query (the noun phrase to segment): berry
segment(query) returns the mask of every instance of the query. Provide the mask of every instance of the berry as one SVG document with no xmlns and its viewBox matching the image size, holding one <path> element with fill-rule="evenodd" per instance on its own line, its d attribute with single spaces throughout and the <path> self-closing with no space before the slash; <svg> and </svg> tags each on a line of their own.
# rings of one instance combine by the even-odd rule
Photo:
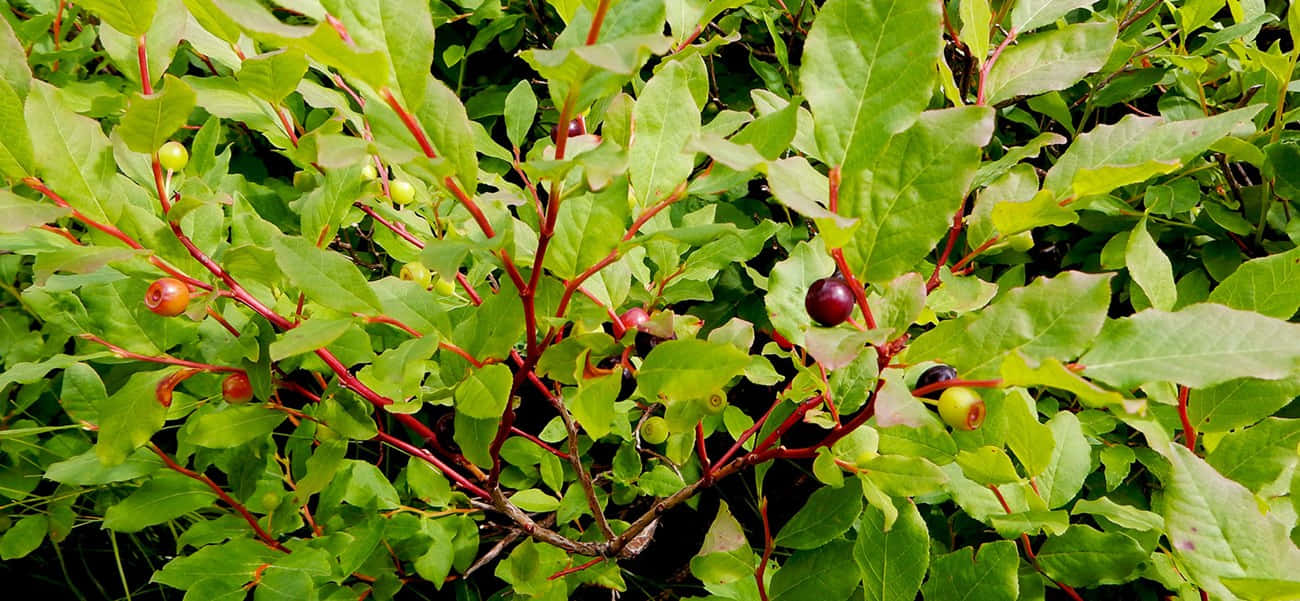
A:
<svg viewBox="0 0 1300 601">
<path fill-rule="evenodd" d="M 982 399 L 973 389 L 962 387 L 951 387 L 944 390 L 940 397 L 938 404 L 939 413 L 946 424 L 955 429 L 971 431 L 979 428 L 984 420 L 986 409 Z"/>
<path fill-rule="evenodd" d="M 389 186 L 390 196 L 394 203 L 401 205 L 405 205 L 414 201 L 415 197 L 415 187 L 410 183 L 403 180 L 393 180 Z"/>
<path fill-rule="evenodd" d="M 429 269 L 419 262 L 412 262 L 406 264 L 400 269 L 399 274 L 400 279 L 417 283 L 423 288 L 428 289 L 432 282 L 432 274 Z"/>
<path fill-rule="evenodd" d="M 641 436 L 644 441 L 650 444 L 656 445 L 664 443 L 667 439 L 669 434 L 669 429 L 667 421 L 663 417 L 657 416 L 652 416 L 643 423 L 641 429 Z"/>
<path fill-rule="evenodd" d="M 378 172 L 375 166 L 371 162 L 367 162 L 363 167 L 361 173 L 364 180 L 374 180 L 378 178 Z"/>
<path fill-rule="evenodd" d="M 568 125 L 566 138 L 570 138 L 585 135 L 586 133 L 585 123 L 584 118 L 580 117 L 570 121 Z M 559 124 L 557 123 L 553 128 L 551 134 L 552 141 L 558 144 Z"/>
<path fill-rule="evenodd" d="M 852 290 L 842 279 L 835 277 L 821 278 L 811 284 L 805 296 L 805 308 L 810 317 L 822 326 L 831 327 L 844 322 L 852 313 L 855 301 Z"/>
<path fill-rule="evenodd" d="M 246 403 L 251 400 L 253 396 L 253 392 L 249 381 L 247 375 L 241 372 L 231 374 L 224 379 L 222 383 L 222 392 L 224 400 L 228 403 L 233 404 L 241 404 Z"/>
<path fill-rule="evenodd" d="M 638 330 L 640 325 L 649 320 L 649 314 L 643 309 L 639 307 L 634 307 L 624 312 L 620 317 L 620 322 L 625 330 Z"/>
<path fill-rule="evenodd" d="M 725 393 L 718 391 L 705 398 L 703 405 L 706 412 L 711 415 L 716 415 L 723 412 L 728 405 L 727 397 Z"/>
<path fill-rule="evenodd" d="M 280 504 L 282 500 L 282 495 L 273 491 L 268 491 L 261 496 L 261 502 L 264 508 L 269 512 L 275 510 Z"/>
<path fill-rule="evenodd" d="M 154 281 L 147 289 L 144 300 L 146 307 L 157 315 L 168 317 L 175 316 L 185 311 L 190 301 L 190 295 L 188 287 L 185 283 L 175 278 L 165 277 Z"/>
<path fill-rule="evenodd" d="M 174 141 L 168 141 L 158 149 L 158 160 L 163 167 L 171 171 L 179 171 L 185 168 L 189 159 L 189 155 L 185 146 L 178 142 Z"/>
<path fill-rule="evenodd" d="M 455 285 L 453 281 L 440 276 L 435 279 L 433 286 L 434 291 L 443 296 L 451 296 L 455 291 Z"/>
<path fill-rule="evenodd" d="M 920 389 L 938 383 L 954 379 L 958 376 L 956 370 L 950 366 L 943 364 L 937 364 L 925 370 L 917 379 L 915 388 Z M 932 398 L 940 392 L 936 391 L 925 396 Z"/>
</svg>

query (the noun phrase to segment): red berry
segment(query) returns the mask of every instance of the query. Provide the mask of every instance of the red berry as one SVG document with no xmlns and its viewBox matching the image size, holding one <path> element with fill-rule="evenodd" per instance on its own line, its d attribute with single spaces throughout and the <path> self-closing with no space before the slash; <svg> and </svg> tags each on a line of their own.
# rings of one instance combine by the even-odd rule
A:
<svg viewBox="0 0 1300 601">
<path fill-rule="evenodd" d="M 649 314 L 642 308 L 638 307 L 634 307 L 624 312 L 620 317 L 620 321 L 625 330 L 637 330 L 644 323 L 649 320 Z"/>
<path fill-rule="evenodd" d="M 969 388 L 956 386 L 945 389 L 941 395 L 938 404 L 938 408 L 940 415 L 947 424 L 955 429 L 966 430 L 974 430 L 980 427 L 985 418 L 986 408 L 982 399 L 979 394 Z"/>
<path fill-rule="evenodd" d="M 855 302 L 854 295 L 850 287 L 841 279 L 834 276 L 817 280 L 809 288 L 805 297 L 805 308 L 811 318 L 822 326 L 831 327 L 844 322 L 852 313 Z"/>
<path fill-rule="evenodd" d="M 241 404 L 246 403 L 252 399 L 253 393 L 250 383 L 246 374 L 241 372 L 229 374 L 222 383 L 222 392 L 224 400 L 228 403 L 235 404 Z"/>
<path fill-rule="evenodd" d="M 149 310 L 159 315 L 169 317 L 178 315 L 186 310 L 190 300 L 190 295 L 188 287 L 185 283 L 175 278 L 165 277 L 154 281 L 149 287 L 146 292 L 144 301 Z"/>
</svg>

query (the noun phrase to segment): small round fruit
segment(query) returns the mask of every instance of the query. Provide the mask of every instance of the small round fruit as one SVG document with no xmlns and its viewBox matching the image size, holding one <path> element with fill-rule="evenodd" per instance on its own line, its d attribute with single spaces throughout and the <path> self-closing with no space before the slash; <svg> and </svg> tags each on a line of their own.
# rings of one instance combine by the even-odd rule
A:
<svg viewBox="0 0 1300 601">
<path fill-rule="evenodd" d="M 282 499 L 282 495 L 273 491 L 268 491 L 262 495 L 261 499 L 260 499 L 263 506 L 268 512 L 277 508 L 281 503 Z"/>
<path fill-rule="evenodd" d="M 809 288 L 805 297 L 805 308 L 810 317 L 822 326 L 831 327 L 844 322 L 852 313 L 855 302 L 853 292 L 849 286 L 843 279 L 835 277 L 830 277 L 817 280 Z"/>
<path fill-rule="evenodd" d="M 165 168 L 172 171 L 179 171 L 185 168 L 189 159 L 189 155 L 187 150 L 184 145 L 176 141 L 168 141 L 158 149 L 158 158 L 161 165 Z"/>
<path fill-rule="evenodd" d="M 233 404 L 243 404 L 249 402 L 253 396 L 253 392 L 247 375 L 241 372 L 231 374 L 224 379 L 222 383 L 222 392 L 224 400 L 228 403 Z"/>
<path fill-rule="evenodd" d="M 393 180 L 389 186 L 390 196 L 395 204 L 401 205 L 405 205 L 414 201 L 415 197 L 415 187 L 410 183 L 403 180 Z"/>
<path fill-rule="evenodd" d="M 432 282 L 432 274 L 429 269 L 419 262 L 413 262 L 403 265 L 399 272 L 400 279 L 417 283 L 423 288 L 428 289 Z"/>
<path fill-rule="evenodd" d="M 585 122 L 583 118 L 579 117 L 570 121 L 567 128 L 567 133 L 566 137 L 570 138 L 585 135 L 586 133 Z M 558 144 L 559 126 L 558 123 L 553 127 L 551 136 L 553 142 Z"/>
<path fill-rule="evenodd" d="M 944 390 L 939 399 L 938 406 L 939 412 L 944 422 L 955 429 L 971 431 L 979 428 L 984 421 L 986 409 L 982 399 L 973 389 L 962 387 L 951 387 Z"/>
<path fill-rule="evenodd" d="M 455 285 L 454 281 L 438 276 L 433 284 L 434 291 L 440 295 L 445 296 L 450 296 L 454 294 L 455 290 Z"/>
<path fill-rule="evenodd" d="M 363 167 L 361 173 L 364 180 L 374 180 L 378 178 L 378 172 L 373 163 L 367 162 Z"/>
<path fill-rule="evenodd" d="M 711 415 L 716 415 L 722 413 L 728 405 L 727 397 L 725 393 L 719 391 L 712 394 L 704 399 L 703 406 L 706 412 Z"/>
<path fill-rule="evenodd" d="M 146 307 L 153 312 L 161 316 L 169 317 L 178 315 L 185 311 L 190 301 L 190 294 L 188 286 L 183 282 L 175 278 L 165 277 L 154 281 L 147 289 L 144 300 Z"/>
<path fill-rule="evenodd" d="M 643 423 L 641 429 L 641 436 L 644 441 L 650 444 L 656 445 L 664 443 L 667 439 L 669 434 L 669 429 L 667 421 L 663 417 L 657 416 L 652 416 Z"/>
<path fill-rule="evenodd" d="M 625 330 L 636 330 L 649 319 L 649 315 L 642 307 L 634 307 L 624 312 L 620 317 L 620 322 Z"/>
<path fill-rule="evenodd" d="M 938 383 L 954 379 L 958 376 L 955 369 L 950 366 L 943 364 L 937 364 L 927 369 L 921 373 L 916 382 L 915 388 L 920 389 Z M 938 391 L 925 395 L 932 398 L 941 392 Z"/>
</svg>

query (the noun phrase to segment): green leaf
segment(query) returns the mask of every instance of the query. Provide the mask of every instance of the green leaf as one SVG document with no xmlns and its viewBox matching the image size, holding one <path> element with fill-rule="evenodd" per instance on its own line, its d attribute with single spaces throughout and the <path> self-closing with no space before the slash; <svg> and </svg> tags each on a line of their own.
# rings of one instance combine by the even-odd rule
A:
<svg viewBox="0 0 1300 601">
<path fill-rule="evenodd" d="M 1004 538 L 1011 539 L 1025 533 L 1033 534 L 1046 533 L 1055 536 L 1065 532 L 1069 525 L 1069 513 L 1064 510 L 1046 511 L 1033 510 L 1002 515 L 994 514 L 988 518 L 999 535 Z"/>
<path fill-rule="evenodd" d="M 1064 272 L 1051 279 L 1041 278 L 1024 287 L 1011 290 L 984 310 L 947 321 L 918 337 L 905 352 L 906 362 L 913 363 L 929 360 L 941 361 L 952 366 L 967 379 L 978 379 L 998 374 L 1004 354 L 1018 349 L 1029 360 L 1052 358 L 1068 360 L 1078 355 L 1097 335 L 1105 319 L 1110 297 L 1109 282 L 1111 276 Z"/>
<path fill-rule="evenodd" d="M 1020 477 L 1011 461 L 1010 457 L 1000 448 L 986 445 L 973 450 L 963 450 L 958 453 L 956 461 L 968 478 L 985 485 L 1011 484 L 1021 481 Z"/>
<path fill-rule="evenodd" d="M 530 83 L 521 79 L 505 98 L 504 117 L 508 138 L 515 147 L 522 148 L 528 138 L 528 133 L 534 122 L 537 110 L 537 99 Z"/>
<path fill-rule="evenodd" d="M 1050 510 L 1065 505 L 1079 493 L 1086 478 L 1092 469 L 1091 456 L 1091 448 L 1084 435 L 1078 418 L 1072 413 L 1063 410 L 1047 422 L 1047 426 L 1051 429 L 1055 445 L 1049 461 L 1043 471 L 1037 476 L 1038 492 Z"/>
<path fill-rule="evenodd" d="M 52 222 L 70 213 L 69 209 L 47 203 L 43 203 L 18 196 L 7 190 L 0 189 L 0 213 L 5 215 L 4 220 L 0 221 L 0 233 L 7 234 L 21 232 L 29 227 Z"/>
<path fill-rule="evenodd" d="M 1272 381 L 1249 378 L 1240 378 L 1206 388 L 1191 390 L 1188 406 L 1189 419 L 1198 430 L 1209 432 L 1224 432 L 1251 424 L 1278 411 L 1300 395 L 1300 382 L 1293 378 Z"/>
<path fill-rule="evenodd" d="M 100 420 L 98 441 L 96 452 L 101 462 L 107 466 L 115 466 L 123 463 L 131 452 L 142 446 L 163 426 L 168 409 L 157 399 L 156 389 L 163 380 L 177 372 L 179 368 L 170 367 L 163 369 L 132 374 L 124 385 L 99 405 Z"/>
<path fill-rule="evenodd" d="M 707 398 L 711 394 L 722 389 L 732 378 L 743 373 L 750 363 L 749 355 L 730 344 L 721 344 L 695 339 L 668 340 L 655 347 L 646 357 L 637 374 L 637 395 L 653 400 L 669 402 Z"/>
<path fill-rule="evenodd" d="M 50 465 L 43 476 L 47 479 L 65 484 L 79 486 L 98 485 L 135 479 L 159 470 L 163 465 L 157 455 L 150 450 L 138 449 L 121 464 L 109 467 L 102 465 L 93 450 Z"/>
<path fill-rule="evenodd" d="M 1072 188 L 1072 196 L 1076 199 L 1105 194 L 1122 186 L 1143 182 L 1153 177 L 1173 172 L 1182 167 L 1182 162 L 1177 160 L 1149 160 L 1144 162 L 1125 165 L 1108 165 L 1095 168 L 1081 168 L 1077 173 Z"/>
<path fill-rule="evenodd" d="M 103 527 L 122 532 L 137 532 L 149 526 L 165 522 L 195 510 L 212 505 L 216 497 L 212 490 L 202 483 L 179 473 L 165 472 L 151 479 L 120 502 L 108 508 L 104 515 Z"/>
<path fill-rule="evenodd" d="M 1021 32 L 1028 31 L 1051 23 L 1064 16 L 1072 10 L 1091 6 L 1093 3 L 1087 0 L 1018 0 L 1011 11 L 1010 24 L 1014 31 Z"/>
<path fill-rule="evenodd" d="M 221 411 L 205 413 L 188 423 L 186 429 L 188 442 L 208 448 L 231 448 L 239 446 L 247 442 L 267 435 L 286 419 L 286 414 L 263 405 L 230 406 Z"/>
<path fill-rule="evenodd" d="M 782 527 L 774 541 L 776 545 L 797 549 L 813 549 L 829 543 L 849 530 L 862 510 L 863 496 L 860 487 L 851 485 L 837 488 L 823 487 L 813 492 L 799 511 Z"/>
<path fill-rule="evenodd" d="M 1007 237 L 1045 225 L 1064 226 L 1078 222 L 1078 216 L 1073 209 L 1061 206 L 1049 190 L 1041 190 L 1028 201 L 1006 200 L 993 204 L 991 214 L 992 222 L 1000 236 Z"/>
<path fill-rule="evenodd" d="M 1123 527 L 1141 531 L 1162 531 L 1164 527 L 1164 520 L 1159 514 L 1139 509 L 1126 505 L 1119 504 L 1107 497 L 1102 497 L 1095 500 L 1081 500 L 1072 507 L 1072 512 L 1076 514 L 1087 514 L 1101 516 Z"/>
<path fill-rule="evenodd" d="M 1300 307 L 1300 247 L 1289 251 L 1258 258 L 1245 262 L 1220 283 L 1210 294 L 1208 300 L 1237 309 L 1255 312 L 1280 319 L 1290 319 Z"/>
<path fill-rule="evenodd" d="M 852 563 L 853 543 L 846 541 L 835 541 L 815 549 L 795 552 L 773 575 L 767 591 L 773 601 L 845 601 L 854 591 L 860 581 L 860 577 L 856 571 L 845 568 Z"/>
<path fill-rule="evenodd" d="M 627 187 L 620 178 L 619 183 L 611 185 L 597 194 L 587 194 L 565 199 L 560 208 L 556 226 L 556 232 L 546 257 L 546 267 L 558 277 L 570 279 L 604 258 L 617 247 L 622 238 L 628 219 Z"/>
<path fill-rule="evenodd" d="M 869 166 L 891 136 L 903 132 L 915 121 L 928 102 L 935 75 L 934 70 L 921 67 L 939 61 L 941 46 L 939 6 L 935 3 L 904 0 L 831 0 L 823 5 L 807 35 L 800 73 L 801 88 L 806 95 L 814 118 L 816 140 L 824 162 L 848 172 Z"/>
<path fill-rule="evenodd" d="M 694 167 L 694 153 L 685 151 L 686 143 L 699 132 L 699 113 L 692 109 L 695 105 L 690 89 L 688 68 L 679 62 L 670 62 L 646 84 L 633 109 L 633 119 L 636 126 L 636 134 L 629 149 L 629 176 L 637 204 L 642 207 L 649 206 L 665 198 L 687 179 Z"/>
<path fill-rule="evenodd" d="M 1149 382 L 1173 382 L 1195 388 L 1200 388 L 1244 377 L 1274 380 L 1288 377 L 1300 372 L 1300 326 L 1257 314 L 1228 308 L 1221 305 L 1201 303 L 1170 313 L 1148 310 L 1129 317 L 1107 322 L 1090 351 L 1081 358 L 1087 376 L 1123 389 L 1131 389 Z"/>
<path fill-rule="evenodd" d="M 1022 389 L 1013 389 L 1004 397 L 1003 411 L 1007 424 L 1007 447 L 1013 452 L 1025 471 L 1027 477 L 1036 477 L 1052 463 L 1052 457 L 1056 442 L 1051 428 L 1039 422 L 1032 398 Z"/>
<path fill-rule="evenodd" d="M 1241 577 L 1284 580 L 1294 576 L 1294 566 L 1300 565 L 1300 552 L 1290 538 L 1279 516 L 1261 513 L 1259 504 L 1249 490 L 1219 474 L 1207 463 L 1179 444 L 1172 442 L 1166 452 L 1172 466 L 1164 482 L 1166 489 L 1163 511 L 1171 550 L 1191 582 L 1216 597 L 1230 594 L 1219 579 L 1223 577 Z"/>
<path fill-rule="evenodd" d="M 987 103 L 995 105 L 1019 96 L 1029 96 L 1067 88 L 1099 69 L 1104 65 L 1115 42 L 1116 27 L 1114 22 L 1091 22 L 1069 25 L 1052 31 L 1023 38 L 1016 46 L 1008 48 L 989 71 L 986 85 Z"/>
<path fill-rule="evenodd" d="M 327 10 L 346 24 L 349 33 L 361 48 L 375 50 L 396 83 L 397 90 L 408 108 L 420 107 L 427 99 L 425 85 L 432 66 L 435 43 L 435 31 L 428 4 L 419 0 L 389 0 L 373 3 L 344 2 L 335 0 L 326 3 Z"/>
<path fill-rule="evenodd" d="M 934 557 L 930 571 L 931 575 L 922 588 L 925 599 L 978 599 L 982 601 L 1013 601 L 1018 598 L 1019 586 L 1016 573 L 1019 559 L 1015 543 L 1008 541 L 997 541 L 981 545 L 977 554 L 973 547 L 963 547 L 951 553 Z"/>
<path fill-rule="evenodd" d="M 913 269 L 933 248 L 947 230 L 969 187 L 979 163 L 980 148 L 990 139 L 994 114 L 988 107 L 963 107 L 924 112 L 908 130 L 882 141 L 870 165 L 859 171 L 844 171 L 840 193 L 840 214 L 859 219 L 863 224 L 844 248 L 850 267 L 868 281 L 887 281 Z"/>
<path fill-rule="evenodd" d="M 272 241 L 278 265 L 291 282 L 311 300 L 324 306 L 346 314 L 357 312 L 370 314 L 382 312 L 382 305 L 355 264 L 340 254 L 318 248 L 310 241 L 303 237 L 279 236 Z"/>
<path fill-rule="evenodd" d="M 89 0 L 78 3 L 83 7 L 99 16 L 103 21 L 119 31 L 132 37 L 140 37 L 149 31 L 158 8 L 156 0 Z"/>
<path fill-rule="evenodd" d="M 905 499 L 892 500 L 899 516 L 890 527 L 886 515 L 874 506 L 865 508 L 858 524 L 858 536 L 853 547 L 853 556 L 863 580 L 864 600 L 869 601 L 913 601 L 921 587 L 922 580 L 929 564 L 930 538 L 924 522 L 915 504 Z"/>
<path fill-rule="evenodd" d="M 1168 311 L 1172 309 L 1178 296 L 1172 270 L 1172 264 L 1147 231 L 1147 218 L 1144 216 L 1129 234 L 1126 247 L 1125 260 L 1131 276 L 1146 294 L 1153 307 L 1159 310 Z"/>
<path fill-rule="evenodd" d="M 269 345 L 269 353 L 272 361 L 277 361 L 297 355 L 308 353 L 327 346 L 339 339 L 354 324 L 352 319 L 336 319 L 314 318 L 303 321 L 297 326 L 280 334 L 278 338 Z"/>
<path fill-rule="evenodd" d="M 462 413 L 471 418 L 486 419 L 500 419 L 509 399 L 513 379 L 510 368 L 505 365 L 497 363 L 472 371 L 466 379 L 456 388 L 455 395 L 457 414 Z"/>
<path fill-rule="evenodd" d="M 888 494 L 896 497 L 925 495 L 940 492 L 948 478 L 937 466 L 925 458 L 890 454 L 875 457 L 861 466 L 871 481 Z"/>
<path fill-rule="evenodd" d="M 474 140 L 474 134 L 464 106 L 453 90 L 425 71 L 424 76 L 428 79 L 425 83 L 424 101 L 414 112 L 438 155 L 448 161 L 462 189 L 472 196 L 477 187 L 478 163 Z"/>
<path fill-rule="evenodd" d="M 187 123 L 188 117 L 195 105 L 195 95 L 191 87 L 183 81 L 169 74 L 164 76 L 164 84 L 161 90 L 150 96 L 134 95 L 116 131 L 131 150 L 142 153 L 154 153 L 178 129 Z"/>
<path fill-rule="evenodd" d="M 1249 428 L 1227 434 L 1206 458 L 1207 462 L 1221 474 L 1245 486 L 1253 491 L 1257 491 L 1278 479 L 1280 475 L 1288 472 L 1297 463 L 1297 445 L 1300 441 L 1300 420 L 1271 417 Z"/>
<path fill-rule="evenodd" d="M 529 512 L 549 512 L 554 511 L 559 507 L 560 501 L 538 489 L 534 488 L 520 491 L 510 497 L 511 502 L 522 509 Z"/>
<path fill-rule="evenodd" d="M 498 415 L 491 419 L 478 419 L 470 417 L 460 412 L 456 412 L 454 420 L 454 441 L 460 446 L 465 457 L 478 466 L 490 467 L 493 463 L 489 448 L 498 428 L 501 416 Z"/>
<path fill-rule="evenodd" d="M 280 49 L 248 58 L 242 61 L 236 77 L 243 89 L 277 107 L 284 98 L 296 89 L 308 69 L 308 60 L 301 51 Z"/>
<path fill-rule="evenodd" d="M 576 393 L 568 404 L 576 420 L 593 440 L 597 440 L 609 433 L 616 415 L 615 404 L 622 385 L 622 374 L 616 370 L 615 374 L 582 380 Z"/>
<path fill-rule="evenodd" d="M 1043 182 L 1043 189 L 1053 191 L 1059 200 L 1068 197 L 1076 182 L 1087 178 L 1082 170 L 1107 166 L 1140 164 L 1150 161 L 1179 161 L 1186 163 L 1218 140 L 1240 129 L 1252 129 L 1250 121 L 1263 107 L 1257 105 L 1230 111 L 1211 117 L 1178 121 L 1167 121 L 1161 118 L 1127 116 L 1114 125 L 1103 125 L 1079 136 L 1075 140 L 1049 171 Z"/>
<path fill-rule="evenodd" d="M 1018 351 L 1008 354 L 1002 365 L 1001 373 L 1004 386 L 1021 386 L 1025 387 L 1046 386 L 1073 393 L 1080 402 L 1086 406 L 1095 407 L 1124 406 L 1125 409 L 1140 407 L 1141 401 L 1127 402 L 1123 395 L 1117 392 L 1103 389 L 1082 378 L 1055 359 L 1044 359 L 1037 368 L 1032 367 Z"/>
<path fill-rule="evenodd" d="M 40 82 L 34 82 L 26 101 L 24 116 L 31 140 L 37 175 L 74 208 L 84 213 L 87 217 L 102 222 L 112 222 L 121 215 L 122 199 L 112 194 L 112 188 L 104 184 L 112 180 L 116 171 L 116 164 L 111 151 L 111 145 L 97 122 L 77 114 L 68 109 L 54 87 Z"/>
<path fill-rule="evenodd" d="M 43 515 L 30 515 L 19 520 L 0 537 L 0 559 L 7 561 L 24 557 L 37 549 L 44 540 L 49 529 L 49 522 L 47 517 Z"/>
<path fill-rule="evenodd" d="M 990 48 L 989 32 L 992 18 L 990 0 L 960 0 L 958 6 L 958 13 L 961 21 L 960 38 L 969 48 L 971 56 L 976 60 L 978 64 L 982 64 L 988 55 Z"/>
<path fill-rule="evenodd" d="M 1134 572 L 1147 558 L 1149 553 L 1142 549 L 1134 539 L 1122 533 L 1103 533 L 1088 526 L 1075 524 L 1059 536 L 1049 537 L 1037 553 L 1038 562 L 1049 577 L 1061 583 L 1077 587 L 1126 582 L 1132 578 Z"/>
</svg>

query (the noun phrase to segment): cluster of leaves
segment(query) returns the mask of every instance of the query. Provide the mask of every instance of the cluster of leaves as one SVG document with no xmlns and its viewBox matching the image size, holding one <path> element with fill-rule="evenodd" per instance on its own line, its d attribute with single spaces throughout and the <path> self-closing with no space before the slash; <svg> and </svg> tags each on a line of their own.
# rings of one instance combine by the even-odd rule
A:
<svg viewBox="0 0 1300 601">
<path fill-rule="evenodd" d="M 740 601 L 1163 598 L 1259 601 L 1300 598 L 1299 474 L 1300 310 L 1300 148 L 1295 101 L 1300 9 L 1277 0 L 389 0 L 10 0 L 0 27 L 0 390 L 0 559 L 65 596 L 120 584 L 126 597 L 325 600 L 437 597 L 551 599 L 619 591 Z M 988 413 L 981 428 L 950 430 L 921 397 L 952 385 L 980 390 Z M 854 293 L 853 317 L 830 328 L 814 323 L 803 305 L 809 284 L 836 274 Z M 164 311 L 145 292 L 162 277 L 185 297 Z M 915 388 L 918 375 L 941 362 L 959 377 Z M 92 569 L 68 569 L 70 548 Z"/>
</svg>

